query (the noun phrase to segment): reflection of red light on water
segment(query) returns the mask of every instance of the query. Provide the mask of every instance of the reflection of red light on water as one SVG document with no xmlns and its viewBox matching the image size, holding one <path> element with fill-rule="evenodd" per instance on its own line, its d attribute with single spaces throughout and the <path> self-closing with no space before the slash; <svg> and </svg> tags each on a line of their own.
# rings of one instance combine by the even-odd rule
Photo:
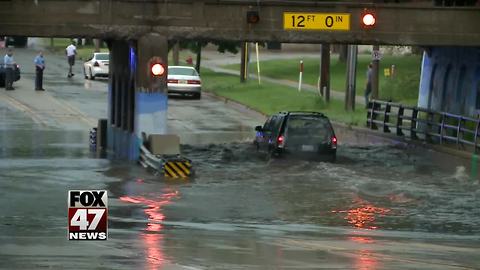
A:
<svg viewBox="0 0 480 270">
<path fill-rule="evenodd" d="M 359 236 L 351 236 L 353 237 L 349 237 L 347 238 L 355 242 L 362 244 L 373 244 L 374 242 L 374 240 L 372 238 Z"/>
<path fill-rule="evenodd" d="M 142 239 L 146 249 L 146 253 L 147 269 L 158 269 L 164 263 L 165 259 L 162 248 L 161 250 L 163 237 L 161 234 L 151 234 L 145 233 L 147 234 L 142 234 Z"/>
<path fill-rule="evenodd" d="M 141 204 L 149 207 L 143 210 L 147 216 L 149 221 L 146 228 L 147 233 L 142 234 L 142 241 L 144 244 L 146 251 L 147 269 L 159 269 L 165 260 L 165 257 L 162 248 L 163 235 L 159 233 L 163 228 L 161 223 L 165 220 L 165 216 L 162 211 L 161 207 L 170 204 L 173 199 L 179 197 L 179 191 L 172 191 L 162 194 L 158 200 L 152 199 L 148 199 L 142 196 L 131 197 L 129 196 L 123 196 L 119 198 L 121 201 L 130 203 Z"/>
<path fill-rule="evenodd" d="M 138 204 L 142 204 L 148 206 L 148 208 L 144 210 L 145 213 L 148 217 L 149 221 L 154 221 L 148 223 L 146 230 L 149 231 L 160 231 L 162 227 L 160 223 L 165 219 L 165 215 L 162 212 L 161 208 L 162 206 L 170 204 L 172 199 L 178 197 L 179 195 L 178 191 L 173 191 L 171 192 L 165 193 L 161 195 L 160 200 L 157 201 L 152 199 L 148 199 L 142 196 L 133 197 L 127 196 L 123 196 L 119 198 L 121 201 L 126 202 Z"/>
<path fill-rule="evenodd" d="M 347 239 L 359 245 L 360 249 L 354 252 L 355 257 L 354 258 L 354 269 L 363 270 L 370 270 L 379 268 L 379 261 L 377 258 L 378 254 L 375 254 L 373 250 L 369 250 L 372 246 L 372 245 L 376 244 L 375 240 L 369 237 L 363 236 L 352 236 Z"/>
<path fill-rule="evenodd" d="M 359 203 L 365 206 L 350 209 L 348 210 L 332 211 L 332 213 L 346 213 L 345 220 L 350 224 L 358 228 L 371 229 L 373 230 L 379 228 L 373 224 L 379 216 L 384 216 L 390 212 L 391 210 L 387 208 L 379 207 L 374 206 L 368 202 L 363 200 Z"/>
<path fill-rule="evenodd" d="M 139 200 L 137 200 L 128 196 L 123 196 L 119 198 L 121 201 L 126 202 L 133 203 L 137 204 L 142 202 Z"/>
<path fill-rule="evenodd" d="M 378 260 L 371 251 L 365 250 L 361 250 L 355 253 L 356 257 L 354 268 L 360 270 L 368 270 L 377 269 L 379 268 L 379 264 Z"/>
</svg>

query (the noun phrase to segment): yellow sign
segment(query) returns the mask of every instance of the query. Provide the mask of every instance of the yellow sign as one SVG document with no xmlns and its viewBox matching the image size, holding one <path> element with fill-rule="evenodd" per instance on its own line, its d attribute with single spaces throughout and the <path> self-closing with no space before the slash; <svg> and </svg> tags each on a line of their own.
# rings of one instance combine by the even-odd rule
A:
<svg viewBox="0 0 480 270">
<path fill-rule="evenodd" d="M 342 31 L 346 31 L 350 30 L 350 14 L 346 13 L 306 13 L 284 12 L 284 30 L 327 30 Z"/>
<path fill-rule="evenodd" d="M 385 77 L 389 77 L 390 75 L 390 69 L 389 68 L 385 68 L 384 71 L 384 75 Z"/>
</svg>

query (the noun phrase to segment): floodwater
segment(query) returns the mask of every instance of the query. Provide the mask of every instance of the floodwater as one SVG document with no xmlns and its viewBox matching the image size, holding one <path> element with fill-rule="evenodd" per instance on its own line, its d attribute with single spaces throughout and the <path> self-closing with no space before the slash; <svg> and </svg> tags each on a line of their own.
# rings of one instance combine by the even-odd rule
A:
<svg viewBox="0 0 480 270">
<path fill-rule="evenodd" d="M 466 161 L 444 156 L 427 149 L 399 144 L 364 144 L 341 142 L 336 163 L 315 162 L 286 159 L 267 159 L 255 151 L 251 143 L 252 127 L 260 121 L 208 98 L 199 101 L 171 100 L 170 128 L 177 131 L 187 143 L 181 147 L 183 154 L 192 160 L 197 176 L 187 180 L 166 179 L 133 163 L 97 158 L 88 149 L 88 129 L 82 124 L 68 125 L 45 112 L 56 121 L 34 121 L 0 97 L 0 269 L 9 269 L 311 269 L 480 269 L 480 190 L 478 180 L 472 179 Z M 67 191 L 71 189 L 106 189 L 109 194 L 109 237 L 108 241 L 80 242 L 67 241 Z M 61 101 L 67 101 L 84 111 L 105 112 L 90 101 L 105 95 L 105 91 L 77 90 L 78 82 L 73 86 L 51 90 L 51 95 Z M 94 82 L 94 86 L 105 82 Z"/>
</svg>

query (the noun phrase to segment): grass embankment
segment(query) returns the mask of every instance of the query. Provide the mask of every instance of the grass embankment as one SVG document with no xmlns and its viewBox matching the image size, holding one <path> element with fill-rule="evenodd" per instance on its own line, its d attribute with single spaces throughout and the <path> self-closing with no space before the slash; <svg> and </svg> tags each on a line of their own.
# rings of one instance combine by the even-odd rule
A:
<svg viewBox="0 0 480 270">
<path fill-rule="evenodd" d="M 397 56 L 385 55 L 380 62 L 380 80 L 379 85 L 380 89 L 379 93 L 381 99 L 390 100 L 407 104 L 417 104 L 419 81 L 420 77 L 421 55 Z M 315 58 L 307 58 L 299 59 L 275 60 L 261 61 L 261 75 L 277 79 L 285 79 L 298 82 L 299 64 L 300 60 L 304 60 L 304 69 L 303 80 L 306 84 L 317 85 L 319 73 L 319 59 Z M 345 91 L 346 63 L 339 61 L 337 55 L 332 55 L 330 70 L 331 74 L 331 89 L 337 91 Z M 356 83 L 357 87 L 357 95 L 364 95 L 367 67 L 371 60 L 371 55 L 359 55 L 357 66 L 357 79 Z M 384 74 L 384 68 L 389 68 L 395 64 L 395 77 L 386 77 Z M 224 66 L 233 70 L 239 70 L 240 66 L 239 64 Z M 250 66 L 250 72 L 256 75 L 256 63 Z"/>
<path fill-rule="evenodd" d="M 269 115 L 281 111 L 319 111 L 324 113 L 332 120 L 352 125 L 362 125 L 365 121 L 366 111 L 363 107 L 359 106 L 355 112 L 346 112 L 342 101 L 332 100 L 330 104 L 326 104 L 323 99 L 314 93 L 306 92 L 299 92 L 289 87 L 271 83 L 263 82 L 259 86 L 257 81 L 251 80 L 245 83 L 240 83 L 238 76 L 216 73 L 203 67 L 201 76 L 204 89 L 217 95 L 239 102 L 248 106 L 253 109 Z"/>
</svg>

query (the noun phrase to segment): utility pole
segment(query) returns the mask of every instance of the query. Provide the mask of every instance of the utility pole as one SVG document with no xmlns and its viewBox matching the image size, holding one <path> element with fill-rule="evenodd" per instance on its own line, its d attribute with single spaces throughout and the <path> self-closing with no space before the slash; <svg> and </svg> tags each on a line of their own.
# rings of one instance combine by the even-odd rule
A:
<svg viewBox="0 0 480 270">
<path fill-rule="evenodd" d="M 95 49 L 93 50 L 96 52 L 100 52 L 100 50 L 101 40 L 96 38 L 94 39 L 93 40 Z"/>
<path fill-rule="evenodd" d="M 240 82 L 246 82 L 248 78 L 248 71 L 249 53 L 249 49 L 248 42 L 242 42 L 241 51 L 241 57 L 240 76 Z"/>
<path fill-rule="evenodd" d="M 328 103 L 330 100 L 330 44 L 325 43 L 321 45 L 321 65 L 320 86 L 320 90 L 322 94 L 325 97 L 325 101 Z"/>
<path fill-rule="evenodd" d="M 174 66 L 175 65 L 179 65 L 179 58 L 180 46 L 179 41 L 176 41 L 173 47 L 172 56 Z"/>
<path fill-rule="evenodd" d="M 350 111 L 354 111 L 355 109 L 356 86 L 356 75 L 357 59 L 358 49 L 357 45 L 348 45 L 347 62 L 347 73 L 345 97 L 345 110 Z"/>
<path fill-rule="evenodd" d="M 380 57 L 379 45 L 373 45 L 372 58 L 372 99 L 378 99 L 379 97 L 379 64 L 381 56 Z"/>
</svg>

